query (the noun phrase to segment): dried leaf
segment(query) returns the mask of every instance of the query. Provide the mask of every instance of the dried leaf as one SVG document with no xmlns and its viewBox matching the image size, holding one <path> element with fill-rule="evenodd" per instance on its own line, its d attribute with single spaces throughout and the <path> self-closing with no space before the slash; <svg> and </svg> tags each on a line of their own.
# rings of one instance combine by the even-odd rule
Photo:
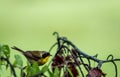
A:
<svg viewBox="0 0 120 77">
<path fill-rule="evenodd" d="M 106 75 L 107 74 L 103 73 L 101 69 L 97 68 L 92 68 L 94 69 L 89 70 L 87 77 L 101 77 Z"/>
</svg>

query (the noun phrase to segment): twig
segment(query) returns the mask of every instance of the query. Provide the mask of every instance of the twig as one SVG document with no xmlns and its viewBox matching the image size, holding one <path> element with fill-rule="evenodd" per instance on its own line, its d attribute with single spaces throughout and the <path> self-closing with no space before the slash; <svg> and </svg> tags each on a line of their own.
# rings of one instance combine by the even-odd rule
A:
<svg viewBox="0 0 120 77">
<path fill-rule="evenodd" d="M 59 39 L 70 45 L 76 50 L 79 55 L 83 55 L 84 57 L 94 61 L 98 63 L 102 63 L 101 62 L 103 63 L 115 61 L 120 61 L 120 59 L 116 59 L 108 60 L 102 60 L 98 59 L 95 57 L 89 55 L 85 53 L 78 48 L 70 41 L 61 37 L 59 37 Z"/>
<path fill-rule="evenodd" d="M 116 75 L 115 73 L 115 77 L 117 77 L 118 71 L 117 70 L 117 66 L 115 62 L 113 60 L 112 63 L 114 64 Z"/>
<path fill-rule="evenodd" d="M 15 70 L 13 66 L 9 60 L 8 58 L 1 57 L 1 59 L 5 60 L 10 66 L 12 72 L 14 76 L 15 77 L 17 77 Z"/>
<path fill-rule="evenodd" d="M 102 61 L 100 60 L 95 57 L 89 55 L 85 53 L 79 49 L 70 41 L 66 39 L 59 37 L 59 39 L 64 41 L 65 42 L 69 44 L 77 51 L 79 55 L 82 55 L 89 59 L 94 60 L 96 62 Z"/>
</svg>

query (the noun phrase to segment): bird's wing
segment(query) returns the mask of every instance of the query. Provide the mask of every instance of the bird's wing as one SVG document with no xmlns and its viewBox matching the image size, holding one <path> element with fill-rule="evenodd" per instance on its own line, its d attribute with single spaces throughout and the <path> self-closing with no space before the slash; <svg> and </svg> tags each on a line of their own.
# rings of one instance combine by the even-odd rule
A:
<svg viewBox="0 0 120 77">
<path fill-rule="evenodd" d="M 33 57 L 38 58 L 36 59 L 41 59 L 42 58 L 42 54 L 46 52 L 42 51 L 32 51 L 31 53 Z"/>
<path fill-rule="evenodd" d="M 36 60 L 37 61 L 39 59 L 35 57 L 31 51 L 27 51 L 25 52 L 24 53 L 25 57 L 28 59 Z"/>
</svg>

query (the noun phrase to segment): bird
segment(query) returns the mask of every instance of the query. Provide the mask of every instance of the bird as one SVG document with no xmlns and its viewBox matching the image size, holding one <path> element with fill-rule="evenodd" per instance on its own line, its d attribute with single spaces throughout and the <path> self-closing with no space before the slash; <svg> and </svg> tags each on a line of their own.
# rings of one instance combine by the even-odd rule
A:
<svg viewBox="0 0 120 77">
<path fill-rule="evenodd" d="M 52 56 L 49 52 L 43 51 L 37 51 L 39 50 L 31 51 L 25 51 L 15 46 L 11 47 L 11 48 L 20 52 L 25 56 L 30 63 L 31 64 L 33 64 L 35 61 L 39 66 L 43 65 L 48 62 L 48 61 L 50 57 L 51 56 Z"/>
</svg>

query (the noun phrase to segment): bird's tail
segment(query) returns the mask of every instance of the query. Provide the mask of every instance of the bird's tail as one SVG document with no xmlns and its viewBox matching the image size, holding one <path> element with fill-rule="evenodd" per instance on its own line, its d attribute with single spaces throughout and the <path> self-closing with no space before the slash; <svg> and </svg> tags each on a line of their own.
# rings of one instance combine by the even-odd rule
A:
<svg viewBox="0 0 120 77">
<path fill-rule="evenodd" d="M 11 48 L 20 52 L 24 53 L 24 51 L 19 48 L 15 46 L 11 47 Z"/>
</svg>

